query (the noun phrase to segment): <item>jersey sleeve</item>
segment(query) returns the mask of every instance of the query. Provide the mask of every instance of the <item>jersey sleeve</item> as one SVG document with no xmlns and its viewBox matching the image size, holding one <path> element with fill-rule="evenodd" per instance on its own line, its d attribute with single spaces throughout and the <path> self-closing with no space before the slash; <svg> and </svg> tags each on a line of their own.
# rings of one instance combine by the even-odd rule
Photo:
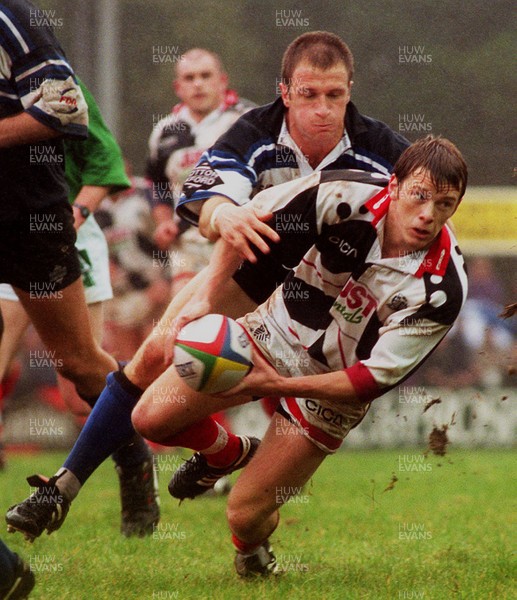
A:
<svg viewBox="0 0 517 600">
<path fill-rule="evenodd" d="M 202 203 L 209 198 L 215 195 L 225 196 L 237 205 L 242 205 L 248 202 L 258 181 L 257 166 L 255 162 L 254 150 L 263 143 L 250 144 L 250 141 L 260 136 L 253 123 L 244 115 L 224 134 L 220 137 L 216 143 L 202 155 L 198 163 L 184 183 L 182 192 L 177 209 L 178 214 L 183 218 L 192 223 L 197 224 Z M 271 144 L 275 145 L 272 139 Z"/>
<path fill-rule="evenodd" d="M 424 319 L 412 325 L 394 322 L 390 325 L 381 329 L 379 338 L 369 357 L 358 362 L 346 370 L 358 397 L 364 401 L 370 401 L 382 395 L 409 377 L 427 358 L 449 330 L 451 326 L 435 322 L 429 319 Z"/>
<path fill-rule="evenodd" d="M 93 96 L 82 82 L 79 82 L 88 106 L 89 114 L 88 139 L 84 141 L 66 140 L 65 145 L 65 170 L 70 189 L 70 200 L 74 200 L 83 185 L 110 187 L 110 194 L 129 188 L 131 184 L 126 174 L 122 152 L 119 146 L 104 120 Z"/>
<path fill-rule="evenodd" d="M 458 316 L 463 305 L 467 294 L 467 281 L 465 273 L 461 274 L 451 259 L 442 282 L 433 282 L 433 276 L 424 275 L 426 290 L 426 300 L 422 305 L 405 308 L 392 314 L 378 330 L 378 337 L 370 352 L 358 348 L 359 362 L 346 369 L 359 398 L 368 401 L 380 396 L 405 380 L 427 359 L 450 329 Z"/>
<path fill-rule="evenodd" d="M 0 26 L 2 33 L 2 67 L 2 74 L 12 85 L 16 93 L 12 100 L 12 115 L 20 111 L 20 107 L 38 121 L 70 138 L 83 139 L 87 137 L 87 113 L 83 96 L 71 67 L 50 28 L 32 26 L 29 14 L 23 14 L 21 9 L 16 14 L 6 7 L 0 7 L 2 14 L 2 22 Z"/>
</svg>

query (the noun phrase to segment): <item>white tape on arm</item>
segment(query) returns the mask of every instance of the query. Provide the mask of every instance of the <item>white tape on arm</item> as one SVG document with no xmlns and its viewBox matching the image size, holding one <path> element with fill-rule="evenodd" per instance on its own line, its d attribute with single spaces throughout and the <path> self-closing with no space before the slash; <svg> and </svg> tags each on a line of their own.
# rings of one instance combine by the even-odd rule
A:
<svg viewBox="0 0 517 600">
<path fill-rule="evenodd" d="M 221 209 L 228 205 L 228 203 L 226 202 L 222 202 L 215 207 L 210 218 L 210 229 L 216 233 L 219 233 L 219 231 L 216 227 L 216 223 L 215 222 L 218 215 Z"/>
</svg>

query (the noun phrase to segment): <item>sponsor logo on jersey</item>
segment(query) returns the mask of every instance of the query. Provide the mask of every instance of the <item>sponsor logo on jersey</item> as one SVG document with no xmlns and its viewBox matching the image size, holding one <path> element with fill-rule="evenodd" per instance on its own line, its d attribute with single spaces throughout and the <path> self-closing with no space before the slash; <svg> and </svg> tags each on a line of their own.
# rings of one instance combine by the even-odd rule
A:
<svg viewBox="0 0 517 600">
<path fill-rule="evenodd" d="M 203 162 L 196 167 L 190 174 L 185 183 L 185 188 L 194 191 L 203 188 L 209 188 L 223 183 L 222 179 L 221 179 L 208 162 Z"/>
<path fill-rule="evenodd" d="M 323 406 L 319 404 L 314 400 L 310 399 L 305 399 L 305 405 L 308 411 L 315 414 L 318 417 L 328 423 L 331 423 L 340 427 L 346 425 L 345 421 L 346 417 L 328 407 Z"/>
<path fill-rule="evenodd" d="M 337 300 L 334 302 L 333 307 L 346 321 L 355 324 L 361 323 L 366 316 L 367 318 L 376 307 L 377 303 L 375 299 L 363 285 L 349 281 L 340 294 Z"/>
<path fill-rule="evenodd" d="M 265 325 L 260 325 L 255 329 L 251 331 L 252 335 L 259 341 L 263 342 L 267 341 L 272 336 Z"/>
<path fill-rule="evenodd" d="M 386 305 L 392 310 L 396 311 L 405 309 L 408 305 L 408 299 L 403 295 L 397 292 Z"/>
<path fill-rule="evenodd" d="M 330 236 L 329 241 L 333 244 L 337 245 L 340 252 L 346 256 L 350 256 L 357 257 L 357 249 L 353 247 L 346 241 L 337 236 Z"/>
</svg>

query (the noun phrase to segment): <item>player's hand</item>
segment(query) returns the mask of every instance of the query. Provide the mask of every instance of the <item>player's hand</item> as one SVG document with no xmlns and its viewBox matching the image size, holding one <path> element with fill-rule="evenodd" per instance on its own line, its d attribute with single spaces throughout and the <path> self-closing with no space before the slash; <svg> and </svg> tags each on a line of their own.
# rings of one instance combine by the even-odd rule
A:
<svg viewBox="0 0 517 600">
<path fill-rule="evenodd" d="M 167 336 L 165 341 L 164 356 L 164 363 L 167 367 L 172 364 L 174 356 L 174 348 L 177 337 L 181 329 L 190 322 L 212 312 L 212 306 L 205 298 L 198 301 L 191 301 L 187 307 L 185 307 L 171 323 L 170 331 Z"/>
<path fill-rule="evenodd" d="M 218 234 L 238 252 L 240 257 L 254 263 L 258 260 L 251 248 L 251 244 L 255 245 L 261 252 L 268 253 L 270 249 L 267 243 L 261 236 L 265 237 L 274 242 L 280 242 L 280 236 L 270 227 L 265 223 L 274 216 L 269 212 L 263 212 L 257 209 L 247 210 L 227 202 L 216 207 L 217 212 L 211 223 L 213 229 Z"/>
<path fill-rule="evenodd" d="M 82 215 L 80 209 L 76 206 L 72 205 L 74 221 L 74 228 L 76 232 L 77 232 L 82 225 L 83 225 L 86 220 Z"/>
<path fill-rule="evenodd" d="M 163 251 L 167 250 L 175 240 L 179 233 L 179 227 L 173 219 L 160 223 L 156 228 L 153 237 L 154 242 L 159 249 Z"/>
<path fill-rule="evenodd" d="M 284 379 L 262 356 L 254 347 L 252 350 L 252 361 L 253 365 L 251 369 L 244 379 L 235 386 L 229 390 L 216 395 L 222 397 L 228 397 L 240 395 L 257 396 L 282 396 L 282 383 Z"/>
<path fill-rule="evenodd" d="M 70 76 L 65 80 L 47 79 L 43 81 L 37 91 L 36 97 L 37 101 L 35 104 L 46 113 L 58 118 L 63 126 L 71 123 L 84 125 L 88 125 L 88 108 L 82 92 L 78 84 Z"/>
</svg>

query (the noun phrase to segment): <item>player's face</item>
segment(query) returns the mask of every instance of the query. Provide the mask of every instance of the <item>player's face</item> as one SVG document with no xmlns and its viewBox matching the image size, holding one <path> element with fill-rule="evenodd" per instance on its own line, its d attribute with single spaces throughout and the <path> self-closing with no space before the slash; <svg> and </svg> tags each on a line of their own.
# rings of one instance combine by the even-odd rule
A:
<svg viewBox="0 0 517 600">
<path fill-rule="evenodd" d="M 227 83 L 227 75 L 221 71 L 219 66 L 214 58 L 206 53 L 195 57 L 186 57 L 178 64 L 176 78 L 174 82 L 174 89 L 180 100 L 186 104 L 195 118 L 201 119 L 217 108 L 223 101 Z"/>
<path fill-rule="evenodd" d="M 389 190 L 391 199 L 391 203 L 387 217 L 384 246 L 391 249 L 390 255 L 423 250 L 430 246 L 448 219 L 453 215 L 457 208 L 460 200 L 460 193 L 457 189 L 449 188 L 436 189 L 427 170 L 420 168 L 399 183 L 394 175 L 390 181 Z"/>
<path fill-rule="evenodd" d="M 331 151 L 343 136 L 346 107 L 350 99 L 351 85 L 345 64 L 340 63 L 326 70 L 316 68 L 306 61 L 301 61 L 294 70 L 292 81 L 281 83 L 282 97 L 284 104 L 288 110 L 287 121 L 289 131 L 294 140 L 306 155 L 310 157 L 312 150 L 320 155 L 322 150 Z"/>
</svg>

